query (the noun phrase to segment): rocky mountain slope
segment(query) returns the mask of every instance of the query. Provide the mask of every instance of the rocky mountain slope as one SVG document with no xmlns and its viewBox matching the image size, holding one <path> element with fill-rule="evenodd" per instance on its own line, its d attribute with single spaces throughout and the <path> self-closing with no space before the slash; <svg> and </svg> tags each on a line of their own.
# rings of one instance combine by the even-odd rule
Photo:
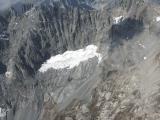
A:
<svg viewBox="0 0 160 120">
<path fill-rule="evenodd" d="M 0 102 L 0 120 L 160 120 L 159 96 L 160 50 L 159 46 L 160 16 L 160 8 L 158 0 L 71 0 L 44 0 L 40 1 L 34 0 L 33 2 L 25 1 L 18 1 L 0 11 Z"/>
</svg>

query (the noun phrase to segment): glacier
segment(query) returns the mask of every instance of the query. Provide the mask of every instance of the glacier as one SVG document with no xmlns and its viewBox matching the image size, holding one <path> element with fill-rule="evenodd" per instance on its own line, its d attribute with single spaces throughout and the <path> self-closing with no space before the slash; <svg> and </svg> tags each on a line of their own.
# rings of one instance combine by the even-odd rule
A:
<svg viewBox="0 0 160 120">
<path fill-rule="evenodd" d="M 54 69 L 62 69 L 64 68 L 71 69 L 80 64 L 80 62 L 86 61 L 90 58 L 97 57 L 99 62 L 100 62 L 102 58 L 101 54 L 96 52 L 97 50 L 97 46 L 93 45 L 88 45 L 86 48 L 77 50 L 75 51 L 66 51 L 65 53 L 56 55 L 57 56 L 53 56 L 44 63 L 42 65 L 40 69 L 38 70 L 41 72 L 45 72 L 49 69 L 53 68 Z"/>
</svg>

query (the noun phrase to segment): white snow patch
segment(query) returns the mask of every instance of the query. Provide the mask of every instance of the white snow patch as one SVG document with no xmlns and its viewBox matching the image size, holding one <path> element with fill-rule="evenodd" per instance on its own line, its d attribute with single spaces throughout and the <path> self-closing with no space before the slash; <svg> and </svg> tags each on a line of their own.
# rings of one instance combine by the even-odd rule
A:
<svg viewBox="0 0 160 120">
<path fill-rule="evenodd" d="M 156 21 L 159 22 L 160 20 L 160 16 L 158 16 L 157 18 L 156 16 Z"/>
<path fill-rule="evenodd" d="M 49 69 L 51 68 L 56 69 L 60 69 L 64 68 L 71 69 L 80 64 L 80 62 L 86 61 L 90 58 L 92 58 L 96 56 L 98 58 L 99 62 L 101 61 L 102 57 L 100 53 L 97 53 L 97 46 L 93 45 L 90 45 L 86 47 L 87 48 L 77 50 L 75 51 L 67 51 L 62 54 L 61 54 L 54 56 L 53 56 L 43 64 L 42 65 L 40 69 L 38 70 L 41 72 L 45 72 Z"/>
<path fill-rule="evenodd" d="M 148 57 L 144 57 L 144 60 L 148 59 L 146 58 Z"/>
<path fill-rule="evenodd" d="M 145 45 L 144 45 L 140 43 L 138 45 L 142 47 L 142 48 L 146 48 Z"/>
<path fill-rule="evenodd" d="M 5 109 L 0 108 L 0 118 L 7 116 L 6 115 L 6 113 Z"/>
<path fill-rule="evenodd" d="M 118 16 L 120 17 L 113 17 L 114 23 L 117 24 L 122 21 L 124 17 L 122 16 Z"/>
<path fill-rule="evenodd" d="M 12 73 L 8 71 L 5 73 L 6 78 L 7 77 L 8 78 L 12 78 Z"/>
</svg>

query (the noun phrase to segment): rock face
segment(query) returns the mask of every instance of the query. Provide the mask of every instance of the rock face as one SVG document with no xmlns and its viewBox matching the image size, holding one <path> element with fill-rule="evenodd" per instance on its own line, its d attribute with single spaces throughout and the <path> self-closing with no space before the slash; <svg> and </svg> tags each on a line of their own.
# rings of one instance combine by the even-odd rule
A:
<svg viewBox="0 0 160 120">
<path fill-rule="evenodd" d="M 160 48 L 159 33 L 160 29 L 159 12 L 160 7 L 158 0 L 150 0 L 146 1 L 140 0 L 45 0 L 39 1 L 35 0 L 32 2 L 23 1 L 15 3 L 9 7 L 0 11 L 0 101 L 0 120 L 160 120 L 159 96 L 160 70 Z M 69 65 L 73 65 L 71 61 L 73 58 L 71 53 L 69 57 L 64 53 L 74 51 L 86 51 L 87 47 L 93 45 L 97 47 L 97 56 L 89 56 L 96 51 L 91 51 L 83 56 L 89 58 L 83 60 L 74 66 L 59 67 L 51 67 L 42 72 L 41 67 L 51 58 L 58 56 L 64 56 L 64 64 L 62 58 L 58 61 L 60 57 L 57 57 L 56 62 L 58 66 L 61 63 L 65 66 L 67 61 L 70 61 Z M 80 59 L 80 54 L 74 53 L 74 60 L 76 55 Z M 100 61 L 98 55 L 102 57 Z"/>
</svg>

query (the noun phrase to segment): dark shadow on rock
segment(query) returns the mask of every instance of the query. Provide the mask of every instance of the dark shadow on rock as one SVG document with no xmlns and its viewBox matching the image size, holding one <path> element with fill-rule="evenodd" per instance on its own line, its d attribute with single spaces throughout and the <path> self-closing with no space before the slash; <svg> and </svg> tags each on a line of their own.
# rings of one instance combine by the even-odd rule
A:
<svg viewBox="0 0 160 120">
<path fill-rule="evenodd" d="M 134 19 L 128 18 L 124 20 L 118 24 L 116 24 L 112 25 L 110 32 L 110 37 L 112 41 L 111 42 L 111 47 L 110 45 L 111 50 L 118 46 L 123 44 L 124 41 L 132 40 L 132 38 L 136 35 L 140 34 L 144 29 L 143 25 L 144 27 L 144 25 L 142 20 L 136 20 Z"/>
<path fill-rule="evenodd" d="M 5 50 L 3 49 L 8 48 L 9 44 L 9 41 L 8 40 L 4 40 L 0 38 L 0 50 Z"/>
<path fill-rule="evenodd" d="M 0 74 L 4 74 L 7 70 L 6 65 L 4 65 L 1 61 L 0 64 Z"/>
<path fill-rule="evenodd" d="M 22 15 L 33 7 L 33 3 L 31 2 L 20 2 L 22 1 L 18 2 L 15 4 L 14 3 L 11 7 L 13 13 L 14 11 L 14 15 L 18 15 L 16 16 L 21 15 Z"/>
<path fill-rule="evenodd" d="M 2 16 L 0 14 L 0 28 L 1 26 L 0 30 L 4 30 L 5 29 L 6 31 L 6 26 L 8 25 L 8 21 Z"/>
</svg>

